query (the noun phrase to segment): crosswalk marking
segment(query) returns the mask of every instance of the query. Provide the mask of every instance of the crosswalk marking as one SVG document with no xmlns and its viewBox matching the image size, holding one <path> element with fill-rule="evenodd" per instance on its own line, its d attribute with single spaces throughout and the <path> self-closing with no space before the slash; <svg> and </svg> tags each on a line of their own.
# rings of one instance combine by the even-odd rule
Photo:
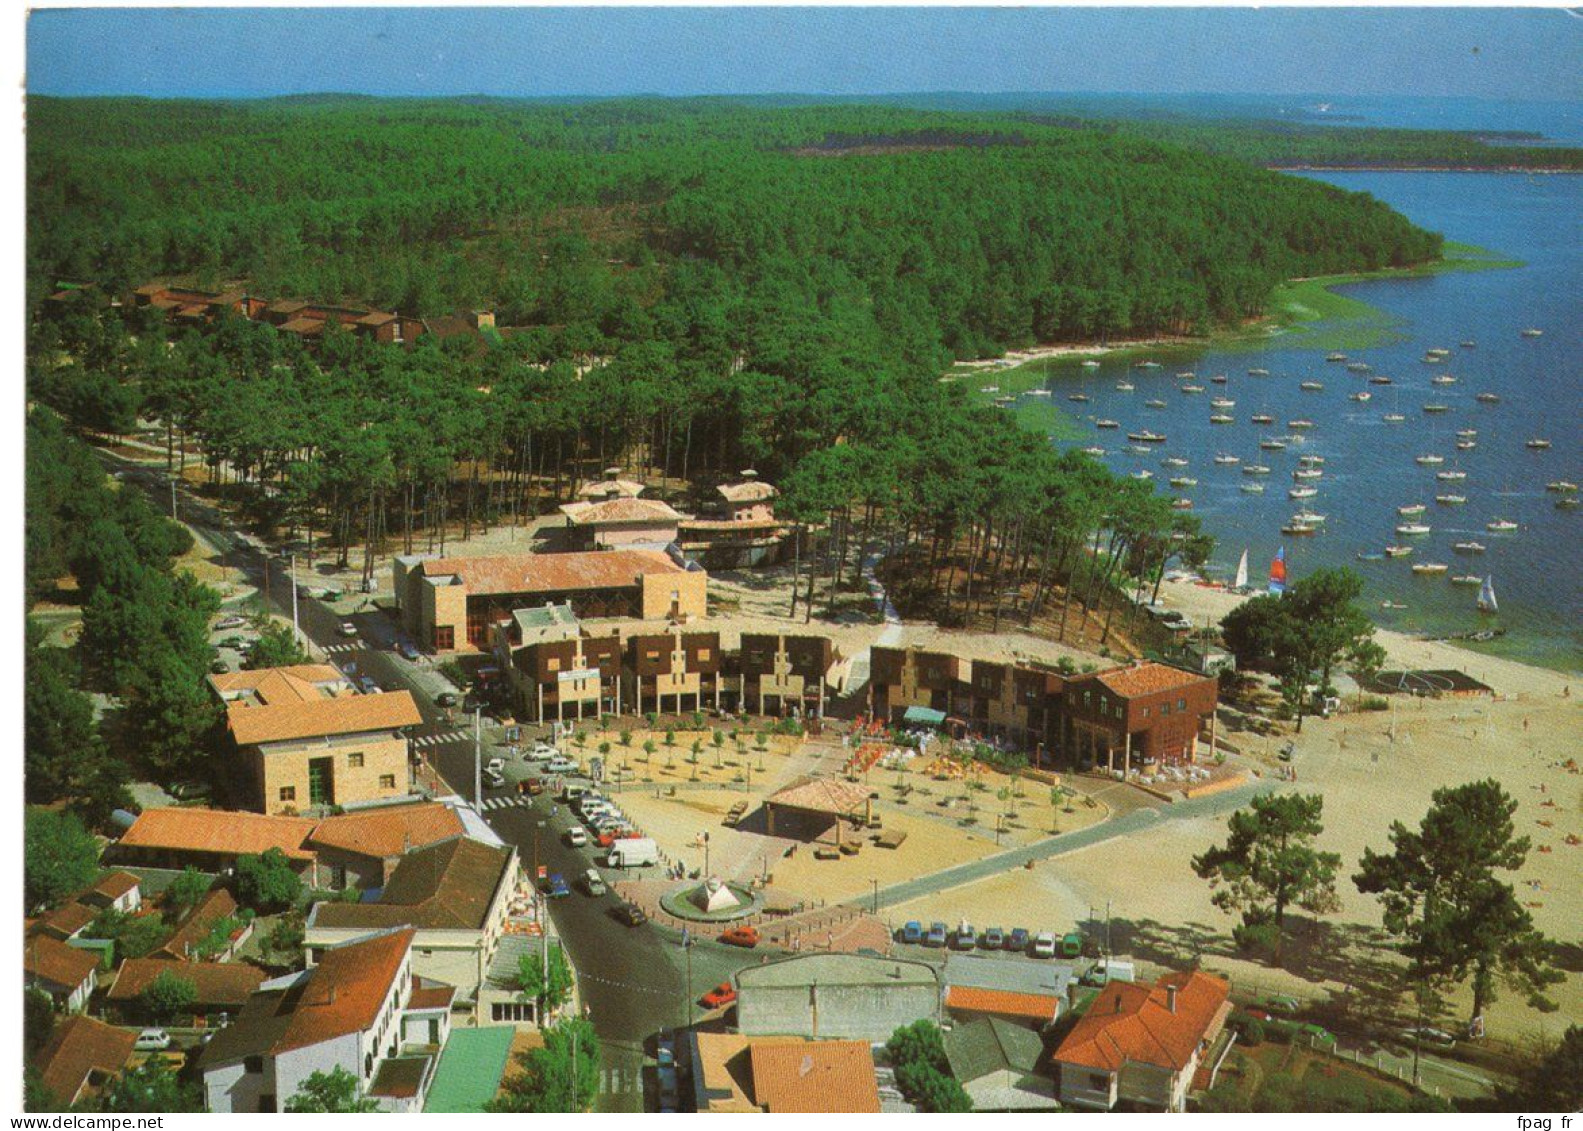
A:
<svg viewBox="0 0 1583 1131">
<path fill-rule="evenodd" d="M 458 742 L 464 740 L 471 741 L 472 736 L 469 732 L 457 730 L 421 736 L 412 740 L 414 747 L 427 747 Z"/>
<path fill-rule="evenodd" d="M 337 643 L 323 646 L 322 651 L 328 655 L 338 655 L 360 650 L 364 647 L 359 643 L 351 643 Z"/>
<path fill-rule="evenodd" d="M 482 802 L 482 808 L 487 811 L 491 811 L 511 807 L 527 807 L 531 805 L 531 800 L 526 797 L 498 797 L 486 799 Z"/>
</svg>

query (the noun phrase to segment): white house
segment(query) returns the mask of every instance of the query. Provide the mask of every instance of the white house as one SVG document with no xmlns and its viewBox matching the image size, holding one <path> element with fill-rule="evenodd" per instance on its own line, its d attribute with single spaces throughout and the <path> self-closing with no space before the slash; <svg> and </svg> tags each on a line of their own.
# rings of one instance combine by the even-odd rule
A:
<svg viewBox="0 0 1583 1131">
<path fill-rule="evenodd" d="M 199 1059 L 208 1110 L 216 1113 L 283 1111 L 311 1074 L 342 1068 L 356 1078 L 359 1094 L 373 1098 L 383 1112 L 421 1112 L 439 1053 L 449 1035 L 452 988 L 415 975 L 412 970 L 414 930 L 407 928 L 373 934 L 323 952 L 316 967 L 264 983 L 232 1024 L 218 1032 Z"/>
<path fill-rule="evenodd" d="M 519 897 L 520 870 L 515 848 L 485 844 L 468 837 L 457 837 L 404 856 L 390 875 L 377 902 L 322 902 L 315 905 L 306 923 L 305 942 L 309 965 L 317 962 L 326 949 L 378 930 L 402 927 L 415 928 L 414 968 L 417 973 L 455 987 L 459 1003 L 476 1003 L 479 987 L 483 983 L 512 914 L 512 902 Z"/>
<path fill-rule="evenodd" d="M 1059 1098 L 1065 1107 L 1107 1111 L 1122 1103 L 1137 1108 L 1183 1112 L 1197 1070 L 1206 1052 L 1220 1034 L 1230 1010 L 1228 981 L 1198 971 L 1165 975 L 1153 986 L 1112 981 L 1095 995 L 1083 1017 L 1056 1049 L 1053 1057 L 1060 1077 Z"/>
</svg>

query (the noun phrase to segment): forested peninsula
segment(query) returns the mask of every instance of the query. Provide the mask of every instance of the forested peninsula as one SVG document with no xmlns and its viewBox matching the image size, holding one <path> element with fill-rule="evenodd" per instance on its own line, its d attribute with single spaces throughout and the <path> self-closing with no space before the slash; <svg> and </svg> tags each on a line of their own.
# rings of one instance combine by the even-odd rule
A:
<svg viewBox="0 0 1583 1131">
<path fill-rule="evenodd" d="M 29 396 L 90 441 L 158 421 L 179 469 L 190 445 L 207 467 L 209 488 L 234 500 L 260 532 L 325 531 L 346 556 L 378 554 L 554 507 L 588 471 L 618 462 L 682 493 L 752 466 L 782 487 L 779 514 L 808 533 L 834 588 L 879 537 L 939 595 L 942 622 L 973 614 L 1004 567 L 1038 579 L 1024 619 L 1048 602 L 1114 606 L 1123 585 L 1153 583 L 1171 558 L 1203 559 L 1197 523 L 1143 483 L 1116 478 L 1083 453 L 1064 453 L 940 377 L 952 363 L 1042 341 L 1203 332 L 1258 316 L 1279 282 L 1434 261 L 1442 242 L 1371 197 L 1118 131 L 1063 128 L 1011 117 L 862 106 L 768 108 L 722 101 L 632 101 L 567 105 L 334 98 L 242 103 L 29 100 Z M 313 344 L 243 317 L 181 326 L 152 307 L 45 301 L 71 282 L 117 297 L 153 279 L 324 303 L 365 304 L 417 318 L 491 309 L 495 323 L 472 336 L 388 346 L 330 325 Z M 70 522 L 40 523 L 41 492 L 30 476 L 29 593 L 43 595 L 71 559 Z"/>
</svg>

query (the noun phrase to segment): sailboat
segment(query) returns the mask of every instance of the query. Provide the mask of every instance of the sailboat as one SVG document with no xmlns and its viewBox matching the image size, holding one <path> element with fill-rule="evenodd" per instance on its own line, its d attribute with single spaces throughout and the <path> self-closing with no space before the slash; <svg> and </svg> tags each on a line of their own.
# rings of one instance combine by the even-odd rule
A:
<svg viewBox="0 0 1583 1131">
<path fill-rule="evenodd" d="M 1233 588 L 1238 591 L 1244 590 L 1248 583 L 1248 552 L 1245 548 L 1242 554 L 1236 572 Z"/>
<path fill-rule="evenodd" d="M 1490 613 L 1498 612 L 1498 607 L 1492 581 L 1492 576 L 1486 576 L 1477 598 L 1477 607 L 1479 611 Z"/>
<path fill-rule="evenodd" d="M 1284 546 L 1282 546 L 1270 566 L 1270 572 L 1267 592 L 1272 595 L 1283 595 L 1286 589 L 1287 573 L 1284 552 Z"/>
</svg>

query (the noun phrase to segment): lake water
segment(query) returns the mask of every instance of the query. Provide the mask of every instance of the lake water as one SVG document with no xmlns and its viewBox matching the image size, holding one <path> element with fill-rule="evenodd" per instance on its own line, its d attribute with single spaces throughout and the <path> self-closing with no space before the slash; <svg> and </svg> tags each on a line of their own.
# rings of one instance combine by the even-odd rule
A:
<svg viewBox="0 0 1583 1131">
<path fill-rule="evenodd" d="M 1250 551 L 1250 583 L 1262 584 L 1273 555 L 1284 546 L 1292 580 L 1319 566 L 1348 564 L 1366 579 L 1365 601 L 1380 625 L 1408 632 L 1449 634 L 1501 627 L 1507 635 L 1474 648 L 1573 669 L 1583 668 L 1583 509 L 1558 509 L 1547 482 L 1583 482 L 1583 339 L 1580 329 L 1583 259 L 1579 239 L 1583 177 L 1491 174 L 1327 173 L 1313 176 L 1345 188 L 1374 194 L 1422 226 L 1525 262 L 1522 267 L 1348 285 L 1339 290 L 1385 312 L 1395 323 L 1388 344 L 1348 353 L 1394 381 L 1385 387 L 1325 359 L 1325 350 L 1284 348 L 1277 338 L 1264 350 L 1160 352 L 1161 369 L 1141 370 L 1117 358 L 1088 371 L 1067 360 L 1050 367 L 1054 403 L 1081 420 L 1092 435 L 1070 446 L 1103 446 L 1107 465 L 1121 474 L 1150 469 L 1159 490 L 1186 497 L 1218 545 L 1210 572 L 1229 579 L 1244 548 Z M 1287 498 L 1302 454 L 1325 457 L 1316 497 Z M 1475 610 L 1476 589 L 1451 583 L 1460 573 L 1492 576 L 1501 610 L 1492 617 Z M 1221 451 L 1270 468 L 1263 495 L 1244 494 L 1242 468 L 1212 462 Z M 1396 536 L 1397 506 L 1424 503 L 1427 536 Z M 1327 517 L 1316 536 L 1282 536 L 1281 527 L 1303 506 Z M 1145 455 L 1128 452 L 1125 432 L 1141 428 L 1167 435 Z M 1415 550 L 1405 559 L 1359 560 L 1391 543 L 1411 543 Z M 1211 397 L 1233 398 L 1232 424 L 1210 424 Z M 1413 574 L 1412 562 L 1444 562 L 1450 569 L 1438 578 Z M 1183 395 L 1176 373 L 1191 369 L 1204 393 Z M 1301 435 L 1283 451 L 1260 450 L 1260 439 Z M 1458 452 L 1456 432 L 1476 428 L 1476 448 Z M 1444 364 L 1426 365 L 1420 358 L 1433 347 L 1452 351 Z M 1501 518 L 1520 524 L 1513 533 L 1490 533 L 1485 525 Z M 1487 547 L 1481 555 L 1454 552 L 1453 544 L 1469 540 Z M 1463 506 L 1437 506 L 1436 494 L 1466 495 Z M 1173 475 L 1194 476 L 1197 487 L 1168 488 Z M 1465 471 L 1461 482 L 1437 481 L 1437 471 Z M 1443 456 L 1440 466 L 1418 466 L 1418 455 Z M 1188 458 L 1186 469 L 1161 466 L 1165 457 Z M 1118 420 L 1121 430 L 1097 430 L 1093 420 Z M 1528 450 L 1532 438 L 1551 440 L 1549 451 Z M 1251 414 L 1273 415 L 1269 426 L 1250 424 Z M 1296 418 L 1315 426 L 1301 433 L 1287 426 Z M 1496 393 L 1499 404 L 1478 403 L 1477 393 Z M 1082 405 L 1063 400 L 1078 391 L 1092 398 Z M 1435 385 L 1432 376 L 1456 376 L 1456 384 Z M 1302 381 L 1320 381 L 1322 391 L 1303 391 Z M 1400 412 L 1406 421 L 1388 424 L 1382 416 Z M 1367 404 L 1350 399 L 1361 390 L 1372 394 Z M 1444 413 L 1425 413 L 1430 403 L 1448 406 Z M 1542 337 L 1523 337 L 1524 328 L 1542 329 Z"/>
</svg>

